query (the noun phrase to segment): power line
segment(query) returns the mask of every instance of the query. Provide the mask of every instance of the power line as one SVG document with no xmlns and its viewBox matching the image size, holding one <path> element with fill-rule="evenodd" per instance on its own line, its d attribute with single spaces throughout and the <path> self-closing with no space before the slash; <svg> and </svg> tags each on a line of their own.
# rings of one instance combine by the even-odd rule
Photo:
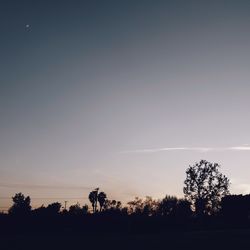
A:
<svg viewBox="0 0 250 250">
<path fill-rule="evenodd" d="M 32 201 L 33 200 L 38 200 L 36 199 L 40 200 L 38 199 L 43 200 L 51 200 L 56 199 L 54 200 L 59 199 L 65 200 L 66 199 L 70 200 L 81 199 L 88 199 L 88 197 L 30 197 Z M 0 199 L 12 199 L 12 197 L 0 197 Z"/>
<path fill-rule="evenodd" d="M 73 185 L 48 185 L 34 184 L 30 184 L 14 183 L 8 184 L 10 183 L 0 183 L 0 187 L 15 188 L 28 188 L 45 189 L 81 189 L 90 190 L 94 188 L 94 187 L 81 186 Z"/>
</svg>

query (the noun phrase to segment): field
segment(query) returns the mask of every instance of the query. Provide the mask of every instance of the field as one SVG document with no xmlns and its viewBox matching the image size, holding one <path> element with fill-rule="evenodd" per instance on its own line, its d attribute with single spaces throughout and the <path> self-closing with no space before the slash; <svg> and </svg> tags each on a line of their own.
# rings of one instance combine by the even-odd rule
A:
<svg viewBox="0 0 250 250">
<path fill-rule="evenodd" d="M 230 249 L 234 250 L 239 249 L 250 249 L 250 229 L 244 229 L 242 230 L 204 231 L 181 232 L 142 233 L 144 234 L 136 233 L 85 233 L 68 231 L 60 232 L 21 233 L 13 236 L 2 234 L 0 238 L 1 242 L 0 246 L 1 250 L 13 250 L 28 249 L 41 250 L 54 249 L 58 250 L 71 249 L 89 249 L 93 250 L 110 249 L 122 250 L 129 249 L 198 249 L 202 250 L 211 249 Z"/>
</svg>

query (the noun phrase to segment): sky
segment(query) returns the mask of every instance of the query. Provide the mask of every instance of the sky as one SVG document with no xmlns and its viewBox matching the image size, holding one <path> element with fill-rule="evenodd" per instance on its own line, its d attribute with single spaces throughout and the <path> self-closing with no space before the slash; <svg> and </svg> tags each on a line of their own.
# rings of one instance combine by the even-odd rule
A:
<svg viewBox="0 0 250 250">
<path fill-rule="evenodd" d="M 13 195 L 18 191 L 30 196 L 34 207 L 54 201 L 64 201 L 85 203 L 89 192 L 97 187 L 106 192 L 109 198 L 126 202 L 136 196 L 162 198 L 167 194 L 183 197 L 183 184 L 187 167 L 202 159 L 219 163 L 222 171 L 231 180 L 230 193 L 250 193 L 250 118 L 249 114 L 250 100 L 250 1 L 229 1 L 159 1 L 138 0 L 116 1 L 78 1 L 69 0 L 51 1 L 1 0 L 0 5 L 0 153 L 0 210 L 7 208 Z"/>
</svg>

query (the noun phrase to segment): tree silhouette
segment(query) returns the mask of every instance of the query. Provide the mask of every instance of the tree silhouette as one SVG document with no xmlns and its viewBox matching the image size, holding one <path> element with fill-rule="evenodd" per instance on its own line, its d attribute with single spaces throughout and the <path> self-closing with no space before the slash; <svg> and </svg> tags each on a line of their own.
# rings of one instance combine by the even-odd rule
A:
<svg viewBox="0 0 250 250">
<path fill-rule="evenodd" d="M 103 208 L 106 200 L 107 199 L 107 195 L 103 192 L 101 192 L 99 193 L 97 198 L 100 206 L 100 210 L 101 212 Z"/>
<path fill-rule="evenodd" d="M 116 204 L 116 209 L 120 210 L 122 208 L 122 204 L 121 201 L 117 201 Z"/>
<path fill-rule="evenodd" d="M 31 210 L 31 204 L 30 206 L 31 201 L 29 196 L 25 197 L 22 193 L 17 193 L 13 198 L 12 196 L 13 204 L 11 208 L 10 206 L 9 213 L 10 214 L 17 215 L 21 215 L 20 216 L 29 214 Z"/>
<path fill-rule="evenodd" d="M 141 214 L 143 211 L 144 203 L 143 205 L 143 200 L 141 198 L 137 197 L 134 197 L 136 198 L 132 201 L 130 201 L 127 203 L 129 207 L 128 207 L 130 215 L 131 214 Z"/>
<path fill-rule="evenodd" d="M 60 210 L 62 206 L 61 203 L 57 202 L 55 202 L 50 204 L 49 204 L 46 209 L 47 213 L 50 215 L 55 215 L 59 214 Z"/>
<path fill-rule="evenodd" d="M 96 189 L 90 192 L 88 197 L 91 204 L 92 204 L 93 212 L 94 213 L 98 212 L 97 211 L 98 194 L 99 189 L 100 188 L 96 188 Z"/>
<path fill-rule="evenodd" d="M 86 204 L 85 205 L 84 204 L 82 208 L 82 212 L 85 216 L 88 212 L 88 205 Z"/>
<path fill-rule="evenodd" d="M 69 208 L 69 214 L 74 215 L 81 215 L 82 211 L 82 210 L 79 203 L 78 203 L 74 205 L 71 205 Z"/>
<path fill-rule="evenodd" d="M 159 204 L 159 202 L 158 201 L 153 199 L 152 197 L 148 196 L 147 195 L 143 203 L 143 211 L 142 211 L 144 215 L 151 216 L 156 214 L 158 210 Z"/>
<path fill-rule="evenodd" d="M 184 199 L 179 199 L 177 205 L 177 209 L 176 214 L 179 219 L 182 219 L 191 217 L 192 213 L 193 213 L 191 209 L 191 204 L 188 200 Z"/>
<path fill-rule="evenodd" d="M 116 208 L 117 202 L 116 200 L 111 200 L 110 203 L 111 208 L 114 208 L 112 209 Z"/>
<path fill-rule="evenodd" d="M 67 212 L 71 215 L 76 216 L 86 215 L 88 212 L 88 206 L 85 204 L 82 208 L 78 202 L 75 204 L 70 206 L 69 208 L 69 212 Z"/>
<path fill-rule="evenodd" d="M 197 215 L 208 214 L 218 211 L 221 198 L 228 194 L 229 194 L 229 180 L 226 176 L 219 172 L 220 167 L 218 163 L 212 163 L 202 160 L 194 165 L 189 167 L 186 171 L 186 179 L 184 183 L 185 185 L 183 189 L 186 198 L 194 205 L 195 209 Z"/>
<path fill-rule="evenodd" d="M 178 199 L 174 196 L 165 195 L 167 196 L 160 202 L 159 207 L 159 211 L 161 215 L 166 216 L 174 216 L 176 214 Z"/>
</svg>

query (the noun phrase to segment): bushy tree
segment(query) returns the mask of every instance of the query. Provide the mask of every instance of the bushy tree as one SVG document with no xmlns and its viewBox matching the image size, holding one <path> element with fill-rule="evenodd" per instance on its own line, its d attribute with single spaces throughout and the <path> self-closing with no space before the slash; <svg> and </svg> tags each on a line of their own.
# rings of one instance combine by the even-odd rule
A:
<svg viewBox="0 0 250 250">
<path fill-rule="evenodd" d="M 60 210 L 62 206 L 61 203 L 57 202 L 55 202 L 50 204 L 49 204 L 46 209 L 46 213 L 50 215 L 55 215 L 59 214 Z"/>
<path fill-rule="evenodd" d="M 84 206 L 83 204 L 82 210 L 83 214 L 87 214 L 88 212 L 89 207 L 88 206 L 86 203 Z"/>
<path fill-rule="evenodd" d="M 159 208 L 158 210 L 160 215 L 167 216 L 174 216 L 176 213 L 177 209 L 177 205 L 178 201 L 177 197 L 173 196 L 166 195 L 164 199 L 159 203 Z"/>
<path fill-rule="evenodd" d="M 140 197 L 135 197 L 135 199 L 134 200 L 127 203 L 128 205 L 128 213 L 131 214 L 144 215 L 151 216 L 157 213 L 158 205 L 159 205 L 157 200 L 152 199 L 152 197 L 148 196 L 147 195 L 145 199 L 138 198 Z"/>
<path fill-rule="evenodd" d="M 206 214 L 210 214 L 214 212 L 218 211 L 220 202 L 222 197 L 229 194 L 229 179 L 219 171 L 220 166 L 216 163 L 211 163 L 205 160 L 201 160 L 201 161 L 189 167 L 186 171 L 186 179 L 184 183 L 185 185 L 183 191 L 186 198 L 192 203 L 195 208 L 195 212 L 199 215 Z"/>
<path fill-rule="evenodd" d="M 79 203 L 72 205 L 69 207 L 69 214 L 74 215 L 81 215 L 82 213 L 82 209 Z"/>
<path fill-rule="evenodd" d="M 180 219 L 190 218 L 193 213 L 191 209 L 191 204 L 188 200 L 184 199 L 179 199 L 177 204 L 176 213 L 177 217 Z"/>
<path fill-rule="evenodd" d="M 130 214 L 141 214 L 143 211 L 143 206 L 144 208 L 143 201 L 141 198 L 137 197 L 134 197 L 136 198 L 132 201 L 130 201 L 126 204 L 128 204 L 128 209 Z"/>
<path fill-rule="evenodd" d="M 155 215 L 157 213 L 159 205 L 159 203 L 156 199 L 155 201 L 151 196 L 146 196 L 145 200 L 143 202 L 143 211 L 142 211 L 144 215 L 151 216 Z"/>
<path fill-rule="evenodd" d="M 29 214 L 31 210 L 31 204 L 30 206 L 31 201 L 29 196 L 25 197 L 22 193 L 17 193 L 13 198 L 12 196 L 13 204 L 9 210 L 9 214 L 15 215 L 19 215 L 21 216 Z"/>
</svg>

